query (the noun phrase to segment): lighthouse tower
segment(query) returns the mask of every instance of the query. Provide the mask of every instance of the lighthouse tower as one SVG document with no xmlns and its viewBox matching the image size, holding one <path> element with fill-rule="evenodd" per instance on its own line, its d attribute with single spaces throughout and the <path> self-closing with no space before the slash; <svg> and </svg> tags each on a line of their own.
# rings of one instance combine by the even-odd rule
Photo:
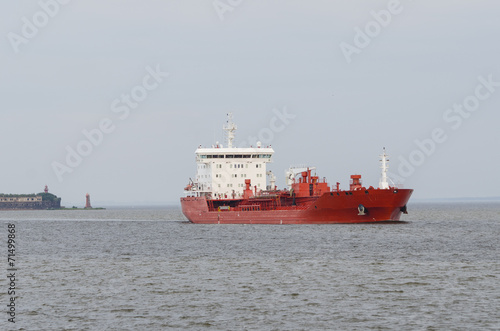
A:
<svg viewBox="0 0 500 331">
<path fill-rule="evenodd" d="M 92 209 L 92 207 L 90 201 L 90 196 L 87 192 L 86 197 L 86 202 L 85 209 Z"/>
</svg>

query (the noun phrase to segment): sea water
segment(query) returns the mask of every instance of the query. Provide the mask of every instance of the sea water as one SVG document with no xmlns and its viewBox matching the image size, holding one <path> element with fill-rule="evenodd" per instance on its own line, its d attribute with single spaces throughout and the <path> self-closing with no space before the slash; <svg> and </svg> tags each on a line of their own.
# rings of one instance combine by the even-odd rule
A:
<svg viewBox="0 0 500 331">
<path fill-rule="evenodd" d="M 500 330 L 500 202 L 464 203 L 414 203 L 409 205 L 409 215 L 402 215 L 405 222 L 380 224 L 289 225 L 199 225 L 186 222 L 178 207 L 118 208 L 104 210 L 36 211 L 1 211 L 0 216 L 1 268 L 8 277 L 8 225 L 15 228 L 15 313 L 14 322 L 9 322 L 10 280 L 5 276 L 0 283 L 0 302 L 5 312 L 0 319 L 0 329 L 45 330 L 173 330 L 177 329 L 248 330 L 392 330 Z"/>
</svg>

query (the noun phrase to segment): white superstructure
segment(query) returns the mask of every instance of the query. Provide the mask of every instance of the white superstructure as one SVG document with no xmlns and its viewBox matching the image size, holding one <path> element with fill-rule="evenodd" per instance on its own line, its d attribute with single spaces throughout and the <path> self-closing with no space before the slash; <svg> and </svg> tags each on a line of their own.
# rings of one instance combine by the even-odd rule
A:
<svg viewBox="0 0 500 331">
<path fill-rule="evenodd" d="M 262 147 L 259 141 L 256 147 L 244 148 L 233 148 L 234 133 L 237 127 L 232 121 L 232 113 L 228 115 L 228 121 L 224 128 L 226 132 L 227 143 L 227 147 L 217 144 L 209 148 L 200 147 L 195 151 L 197 168 L 196 177 L 186 191 L 187 195 L 194 196 L 206 195 L 213 198 L 228 199 L 241 198 L 245 187 L 245 179 L 250 179 L 252 190 L 260 191 L 266 189 L 266 164 L 272 161 L 272 157 L 274 150 L 270 147 Z"/>
</svg>

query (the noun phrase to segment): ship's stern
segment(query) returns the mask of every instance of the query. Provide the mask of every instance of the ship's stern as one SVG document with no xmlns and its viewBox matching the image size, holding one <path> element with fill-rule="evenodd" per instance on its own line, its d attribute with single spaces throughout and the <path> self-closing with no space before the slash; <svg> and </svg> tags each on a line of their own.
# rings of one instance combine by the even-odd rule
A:
<svg viewBox="0 0 500 331">
<path fill-rule="evenodd" d="M 200 219 L 203 213 L 208 213 L 208 207 L 206 197 L 202 196 L 203 197 L 183 197 L 180 199 L 182 212 L 187 219 L 191 222 L 195 222 Z"/>
</svg>

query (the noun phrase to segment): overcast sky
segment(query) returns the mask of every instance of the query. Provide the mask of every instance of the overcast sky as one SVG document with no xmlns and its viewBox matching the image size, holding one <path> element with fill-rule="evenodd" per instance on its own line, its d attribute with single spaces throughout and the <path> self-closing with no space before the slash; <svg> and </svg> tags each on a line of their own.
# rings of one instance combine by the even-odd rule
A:
<svg viewBox="0 0 500 331">
<path fill-rule="evenodd" d="M 361 173 L 365 185 L 377 186 L 380 174 L 378 157 L 384 146 L 390 156 L 390 171 L 394 181 L 415 189 L 413 199 L 499 196 L 500 178 L 500 2 L 492 0 L 374 1 L 171 0 L 2 1 L 0 5 L 0 48 L 1 162 L 0 193 L 35 193 L 48 185 L 51 192 L 63 198 L 63 206 L 83 205 L 88 191 L 94 206 L 114 204 L 176 204 L 189 177 L 195 176 L 194 152 L 198 145 L 208 146 L 223 139 L 222 127 L 228 112 L 233 112 L 237 126 L 236 145 L 253 144 L 256 137 L 275 149 L 274 162 L 268 167 L 277 175 L 279 187 L 284 187 L 284 169 L 291 165 L 305 164 L 317 167 L 318 175 L 347 188 L 350 174 Z"/>
</svg>

